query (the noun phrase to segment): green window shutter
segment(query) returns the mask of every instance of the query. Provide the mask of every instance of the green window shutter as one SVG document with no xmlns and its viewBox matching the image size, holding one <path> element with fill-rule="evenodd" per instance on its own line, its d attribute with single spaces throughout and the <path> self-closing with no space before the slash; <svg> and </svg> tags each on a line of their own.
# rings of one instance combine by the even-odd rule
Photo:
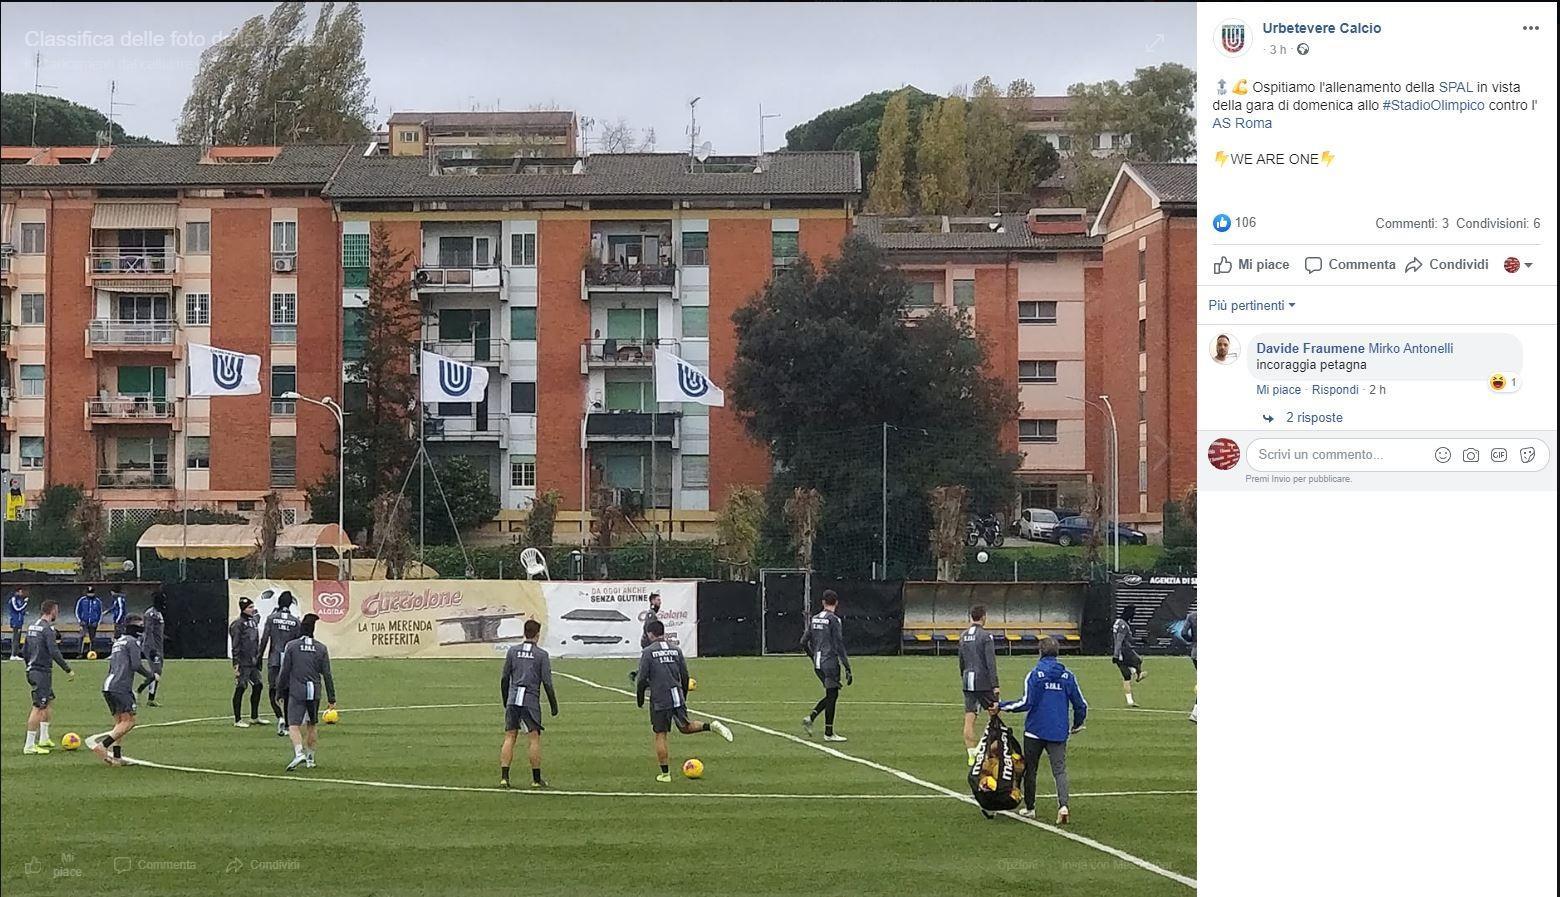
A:
<svg viewBox="0 0 1560 897">
<path fill-rule="evenodd" d="M 532 307 L 511 307 L 511 315 L 510 340 L 535 341 L 537 337 L 536 309 Z"/>
<path fill-rule="evenodd" d="M 683 306 L 682 313 L 683 337 L 688 338 L 708 338 L 708 307 Z"/>
</svg>

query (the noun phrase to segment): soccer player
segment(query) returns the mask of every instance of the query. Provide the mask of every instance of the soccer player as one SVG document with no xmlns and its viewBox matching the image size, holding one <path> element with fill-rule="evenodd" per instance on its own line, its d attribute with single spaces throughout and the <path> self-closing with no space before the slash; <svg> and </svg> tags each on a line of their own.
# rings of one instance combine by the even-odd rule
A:
<svg viewBox="0 0 1560 897">
<path fill-rule="evenodd" d="M 802 725 L 808 736 L 812 738 L 814 721 L 821 713 L 825 720 L 825 742 L 846 742 L 846 737 L 835 734 L 834 725 L 843 669 L 845 685 L 853 684 L 853 674 L 844 643 L 842 624 L 837 614 L 839 596 L 832 590 L 826 590 L 822 598 L 823 610 L 811 618 L 802 640 L 802 648 L 812 659 L 815 673 L 824 687 L 824 696 L 804 719 Z"/>
<path fill-rule="evenodd" d="M 299 625 L 299 636 L 289 642 L 284 650 L 279 675 L 282 686 L 289 734 L 294 748 L 294 757 L 285 768 L 290 772 L 302 764 L 309 768 L 315 768 L 315 751 L 320 714 L 319 707 L 320 684 L 322 679 L 329 709 L 335 709 L 336 695 L 328 651 L 325 645 L 314 638 L 318 615 L 311 613 L 305 615 Z"/>
<path fill-rule="evenodd" d="M 528 737 L 528 757 L 531 768 L 533 789 L 547 787 L 541 775 L 541 734 L 544 728 L 540 720 L 540 691 L 545 690 L 553 717 L 558 715 L 549 654 L 536 643 L 542 626 L 538 620 L 530 619 L 524 625 L 524 642 L 510 647 L 505 658 L 501 680 L 501 693 L 505 708 L 505 730 L 500 752 L 501 768 L 500 787 L 510 788 L 509 773 L 518 733 L 524 731 Z"/>
<path fill-rule="evenodd" d="M 25 586 L 20 586 L 12 592 L 7 601 L 8 620 L 11 631 L 11 651 L 10 660 L 17 661 L 22 659 L 20 644 L 22 631 L 24 627 L 28 602 L 28 594 Z"/>
<path fill-rule="evenodd" d="M 1058 805 L 1057 825 L 1069 822 L 1069 783 L 1066 765 L 1066 746 L 1069 735 L 1077 733 L 1084 727 L 1088 709 L 1075 678 L 1058 660 L 1058 643 L 1050 635 L 1040 638 L 1040 657 L 1026 678 L 1024 695 L 1017 700 L 1000 704 L 1000 710 L 1025 712 L 1023 785 L 1025 805 L 1019 815 L 1034 819 L 1037 769 L 1041 753 L 1048 755 L 1056 789 Z M 991 712 L 996 715 L 999 707 L 994 707 Z M 1071 708 L 1071 724 L 1067 717 Z"/>
<path fill-rule="evenodd" d="M 1180 630 L 1182 640 L 1190 646 L 1190 657 L 1194 667 L 1194 674 L 1197 666 L 1197 610 L 1191 610 L 1185 619 Z M 1194 704 L 1189 716 L 1188 720 L 1196 724 L 1198 717 L 1198 707 L 1196 697 L 1196 685 L 1194 681 Z"/>
<path fill-rule="evenodd" d="M 644 617 L 641 641 L 641 650 L 647 647 L 655 640 L 650 633 L 650 623 L 659 620 L 658 614 L 661 607 L 661 598 L 659 592 L 651 592 L 649 596 L 650 608 Z M 638 669 L 630 671 L 629 678 L 631 682 L 636 681 Z"/>
<path fill-rule="evenodd" d="M 1130 620 L 1135 612 L 1135 605 L 1124 605 L 1120 611 L 1112 626 L 1113 648 L 1112 658 L 1123 676 L 1123 689 L 1128 707 L 1137 707 L 1133 693 L 1133 681 L 1141 682 L 1145 675 L 1142 669 L 1142 660 L 1133 647 L 1133 632 Z"/>
<path fill-rule="evenodd" d="M 75 615 L 81 634 L 81 655 L 84 659 L 87 654 L 93 650 L 97 631 L 103 612 L 103 606 L 100 598 L 96 595 L 94 587 L 89 585 L 82 596 L 78 598 L 75 607 Z"/>
<path fill-rule="evenodd" d="M 114 641 L 109 660 L 109 673 L 104 682 L 103 695 L 115 722 L 110 732 L 90 745 L 91 749 L 110 766 L 124 766 L 121 751 L 123 741 L 136 724 L 136 706 L 132 680 L 136 673 L 154 679 L 158 676 L 146 667 L 142 656 L 140 637 L 145 629 L 140 615 L 131 615 L 125 621 L 124 634 Z"/>
<path fill-rule="evenodd" d="M 960 636 L 959 659 L 965 713 L 963 733 L 969 766 L 975 763 L 978 739 L 975 723 L 977 711 L 991 708 L 997 701 L 999 692 L 994 638 L 984 628 L 986 609 L 982 604 L 970 608 L 971 626 Z"/>
<path fill-rule="evenodd" d="M 53 744 L 49 737 L 49 725 L 52 719 L 52 675 L 53 665 L 58 664 L 73 681 L 76 676 L 63 657 L 53 625 L 58 616 L 58 603 L 47 598 L 42 604 L 40 618 L 27 630 L 26 653 L 26 677 L 32 688 L 32 707 L 29 714 L 23 754 L 48 754 Z"/>
<path fill-rule="evenodd" d="M 261 684 L 259 669 L 260 656 L 257 620 L 258 610 L 251 598 L 241 597 L 239 602 L 240 616 L 230 626 L 229 630 L 232 661 L 235 678 L 235 687 L 232 697 L 232 708 L 235 727 L 242 728 L 268 723 L 258 715 Z M 250 721 L 245 721 L 241 714 L 241 699 L 247 686 L 250 690 Z"/>
<path fill-rule="evenodd" d="M 683 735 L 714 731 L 730 743 L 733 739 L 732 731 L 719 721 L 693 723 L 688 720 L 686 703 L 689 675 L 683 652 L 664 640 L 664 624 L 657 619 L 647 624 L 647 630 L 654 640 L 643 648 L 636 676 L 636 700 L 639 707 L 644 707 L 647 691 L 650 695 L 653 739 L 660 770 L 656 780 L 664 784 L 671 781 L 668 758 L 668 734 L 674 722 Z"/>
<path fill-rule="evenodd" d="M 128 614 L 127 599 L 121 587 L 116 585 L 111 587 L 108 611 L 114 626 L 114 636 L 116 640 L 124 634 L 124 624 Z"/>
<path fill-rule="evenodd" d="M 258 654 L 266 658 L 268 699 L 277 723 L 276 736 L 286 737 L 287 731 L 283 709 L 279 699 L 278 677 L 281 661 L 286 645 L 298 635 L 298 618 L 293 615 L 291 609 L 294 599 L 293 593 L 284 590 L 278 597 L 277 606 L 264 620 Z"/>
<path fill-rule="evenodd" d="M 153 595 L 152 606 L 147 609 L 144 615 L 145 631 L 143 638 L 143 648 L 146 655 L 148 666 L 158 677 L 144 680 L 137 688 L 138 693 L 144 690 L 148 690 L 148 704 L 153 707 L 158 707 L 157 698 L 164 658 L 166 594 L 160 589 Z"/>
</svg>

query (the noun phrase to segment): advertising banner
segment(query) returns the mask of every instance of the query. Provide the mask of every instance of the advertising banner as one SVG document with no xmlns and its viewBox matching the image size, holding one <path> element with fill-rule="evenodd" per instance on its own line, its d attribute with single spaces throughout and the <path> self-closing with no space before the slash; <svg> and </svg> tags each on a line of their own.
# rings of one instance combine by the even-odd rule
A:
<svg viewBox="0 0 1560 897">
<path fill-rule="evenodd" d="M 608 581 L 582 582 L 549 582 L 544 585 L 549 617 L 546 635 L 542 643 L 554 656 L 611 657 L 637 657 L 651 591 L 658 592 L 663 600 L 659 618 L 664 624 L 668 641 L 680 647 L 688 658 L 697 656 L 697 582 Z"/>
<path fill-rule="evenodd" d="M 1189 654 L 1189 647 L 1172 636 L 1169 628 L 1197 607 L 1197 581 L 1195 576 L 1118 574 L 1112 578 L 1115 615 L 1119 615 L 1124 608 L 1132 608 L 1131 621 L 1135 634 L 1143 640 L 1137 647 L 1141 654 Z"/>
</svg>

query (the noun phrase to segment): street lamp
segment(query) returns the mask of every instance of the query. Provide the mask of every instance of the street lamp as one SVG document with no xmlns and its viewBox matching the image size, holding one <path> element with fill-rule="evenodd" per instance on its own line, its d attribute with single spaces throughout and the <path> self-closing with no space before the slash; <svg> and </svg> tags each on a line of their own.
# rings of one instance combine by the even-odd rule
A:
<svg viewBox="0 0 1560 897">
<path fill-rule="evenodd" d="M 1113 572 L 1119 572 L 1120 566 L 1119 480 L 1119 440 L 1115 415 L 1108 396 L 1100 394 L 1098 402 L 1076 396 L 1066 397 L 1099 410 L 1104 413 L 1110 425 L 1109 453 L 1111 469 L 1111 488 L 1110 492 L 1111 508 L 1110 518 L 1112 529 L 1113 561 Z"/>
<path fill-rule="evenodd" d="M 344 500 L 346 487 L 344 473 L 345 461 L 345 433 L 343 408 L 328 395 L 319 400 L 304 396 L 295 391 L 282 393 L 281 399 L 306 402 L 325 408 L 331 412 L 338 428 L 338 532 L 345 538 Z M 338 562 L 338 577 L 342 574 L 342 551 L 339 541 L 337 546 Z M 343 579 L 350 579 L 350 569 L 346 575 Z"/>
</svg>

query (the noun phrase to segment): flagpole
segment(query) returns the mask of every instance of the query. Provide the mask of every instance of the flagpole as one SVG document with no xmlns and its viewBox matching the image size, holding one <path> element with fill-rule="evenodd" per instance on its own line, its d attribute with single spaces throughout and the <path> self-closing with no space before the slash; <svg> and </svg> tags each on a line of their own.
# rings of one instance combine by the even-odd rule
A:
<svg viewBox="0 0 1560 897">
<path fill-rule="evenodd" d="M 422 356 L 425 344 L 426 314 L 420 314 L 420 325 L 418 345 L 418 448 L 417 455 L 419 490 L 419 565 L 425 562 L 425 463 L 426 457 L 424 436 L 426 416 L 424 382 L 426 363 Z"/>
<path fill-rule="evenodd" d="M 659 401 L 653 403 L 650 419 L 650 473 L 648 493 L 649 497 L 645 518 L 652 523 L 652 561 L 651 580 L 657 579 L 658 567 L 658 551 L 659 535 L 654 524 L 655 518 L 654 503 L 657 491 L 656 470 L 656 433 Z"/>
<path fill-rule="evenodd" d="M 187 404 L 188 396 L 181 398 L 182 411 L 185 419 L 181 437 L 183 461 L 181 475 L 181 496 L 182 522 L 180 568 L 180 582 L 187 581 L 188 518 L 188 408 Z"/>
</svg>

